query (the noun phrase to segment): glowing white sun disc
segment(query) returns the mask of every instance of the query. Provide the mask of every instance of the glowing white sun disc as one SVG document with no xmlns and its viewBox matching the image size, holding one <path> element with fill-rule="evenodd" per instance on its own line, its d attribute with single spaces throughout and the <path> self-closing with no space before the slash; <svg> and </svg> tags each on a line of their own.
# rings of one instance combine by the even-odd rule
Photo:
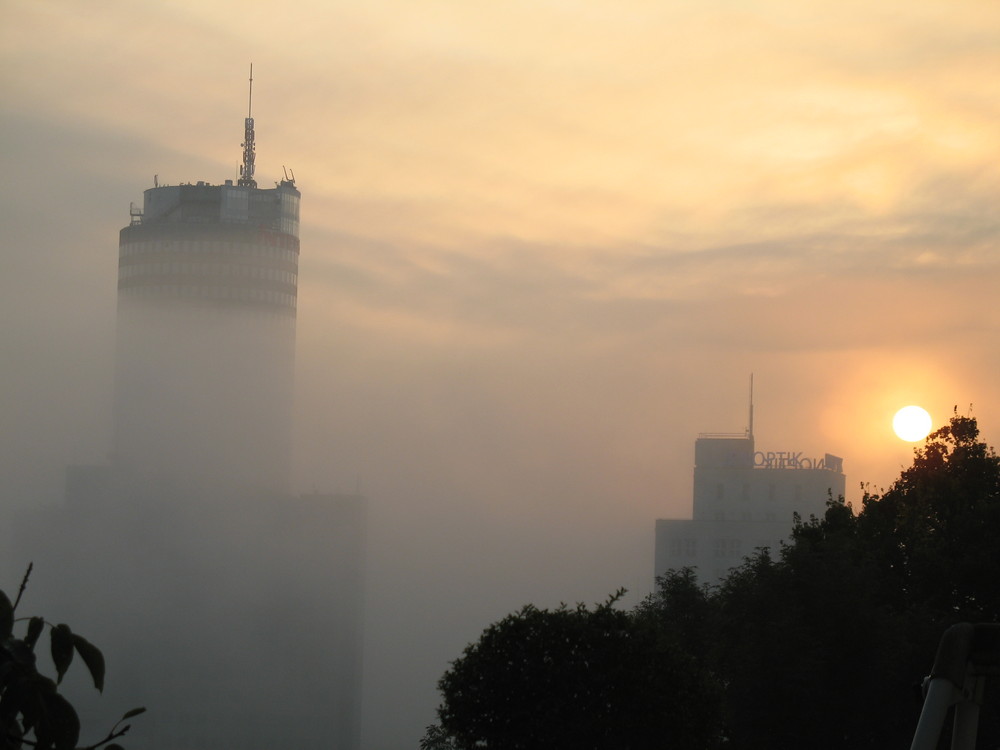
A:
<svg viewBox="0 0 1000 750">
<path fill-rule="evenodd" d="M 932 426 L 932 420 L 930 414 L 919 406 L 911 405 L 900 409 L 893 418 L 893 428 L 897 436 L 904 441 L 913 442 L 922 440 L 930 433 Z"/>
</svg>

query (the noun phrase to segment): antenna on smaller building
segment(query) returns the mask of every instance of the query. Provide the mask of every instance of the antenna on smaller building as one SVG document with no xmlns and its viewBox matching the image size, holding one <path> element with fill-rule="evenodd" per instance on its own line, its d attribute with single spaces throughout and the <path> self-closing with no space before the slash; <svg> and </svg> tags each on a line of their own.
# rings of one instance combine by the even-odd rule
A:
<svg viewBox="0 0 1000 750">
<path fill-rule="evenodd" d="M 256 188 L 257 184 L 254 179 L 255 163 L 255 144 L 254 121 L 252 115 L 252 62 L 250 68 L 248 107 L 248 114 L 245 120 L 245 135 L 243 144 L 243 163 L 240 169 L 240 177 L 238 186 Z"/>
<path fill-rule="evenodd" d="M 753 403 L 753 372 L 750 375 L 749 400 L 749 419 L 747 431 L 747 436 L 751 438 L 753 437 L 754 408 Z"/>
</svg>

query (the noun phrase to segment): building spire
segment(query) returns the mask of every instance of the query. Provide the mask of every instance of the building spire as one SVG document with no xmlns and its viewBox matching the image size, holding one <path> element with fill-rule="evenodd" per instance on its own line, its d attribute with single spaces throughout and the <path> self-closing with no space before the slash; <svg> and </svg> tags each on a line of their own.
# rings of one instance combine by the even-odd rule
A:
<svg viewBox="0 0 1000 750">
<path fill-rule="evenodd" d="M 240 168 L 240 178 L 237 185 L 244 187 L 256 188 L 258 183 L 254 180 L 255 160 L 255 145 L 254 122 L 252 115 L 252 62 L 250 68 L 248 107 L 248 114 L 245 120 L 245 135 L 243 144 L 243 162 Z"/>
</svg>

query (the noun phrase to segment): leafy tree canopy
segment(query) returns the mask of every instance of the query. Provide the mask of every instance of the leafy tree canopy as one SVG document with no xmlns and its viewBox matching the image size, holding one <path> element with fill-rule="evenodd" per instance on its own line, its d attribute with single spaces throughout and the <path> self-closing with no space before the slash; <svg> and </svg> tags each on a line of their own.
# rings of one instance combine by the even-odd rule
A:
<svg viewBox="0 0 1000 750">
<path fill-rule="evenodd" d="M 583 605 L 547 610 L 528 605 L 487 628 L 476 643 L 470 645 L 439 681 L 443 702 L 438 711 L 441 726 L 424 739 L 425 747 L 453 747 L 463 750 L 486 747 L 514 750 L 549 750 L 556 748 L 631 750 L 709 747 L 718 730 L 718 694 L 715 685 L 693 660 L 665 639 L 646 619 L 614 608 L 623 590 L 592 610 Z"/>
<path fill-rule="evenodd" d="M 956 415 L 915 452 L 913 464 L 882 494 L 867 492 L 858 515 L 840 499 L 830 501 L 824 517 L 797 521 L 790 542 L 773 555 L 760 549 L 716 587 L 697 587 L 693 571 L 674 571 L 658 580 L 658 591 L 642 607 L 663 631 L 671 633 L 725 684 L 727 748 L 746 750 L 810 747 L 814 750 L 908 746 L 921 708 L 916 688 L 931 666 L 939 638 L 948 626 L 958 621 L 1000 622 L 1000 558 L 994 541 L 1000 537 L 1000 461 L 992 449 L 980 441 L 976 419 Z M 985 712 L 980 738 L 997 744 L 996 708 Z"/>
<path fill-rule="evenodd" d="M 1000 530 L 1000 460 L 993 449 L 980 441 L 977 420 L 955 414 L 948 424 L 928 437 L 924 448 L 915 452 L 914 462 L 884 494 L 866 494 L 858 521 L 858 534 L 877 557 L 883 571 L 891 575 L 899 596 L 898 605 L 924 609 L 930 616 L 957 619 L 1000 621 L 1000 558 L 994 545 Z"/>
</svg>

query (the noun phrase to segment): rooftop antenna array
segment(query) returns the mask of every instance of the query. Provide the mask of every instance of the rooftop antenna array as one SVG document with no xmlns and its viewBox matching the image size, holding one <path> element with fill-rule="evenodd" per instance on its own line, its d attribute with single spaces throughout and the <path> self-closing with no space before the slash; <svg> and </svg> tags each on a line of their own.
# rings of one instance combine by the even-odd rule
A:
<svg viewBox="0 0 1000 750">
<path fill-rule="evenodd" d="M 254 180 L 255 160 L 255 145 L 254 122 L 252 115 L 252 62 L 250 68 L 248 107 L 248 114 L 245 120 L 245 135 L 243 145 L 243 162 L 240 168 L 240 178 L 237 185 L 244 187 L 256 188 L 258 183 Z"/>
</svg>

